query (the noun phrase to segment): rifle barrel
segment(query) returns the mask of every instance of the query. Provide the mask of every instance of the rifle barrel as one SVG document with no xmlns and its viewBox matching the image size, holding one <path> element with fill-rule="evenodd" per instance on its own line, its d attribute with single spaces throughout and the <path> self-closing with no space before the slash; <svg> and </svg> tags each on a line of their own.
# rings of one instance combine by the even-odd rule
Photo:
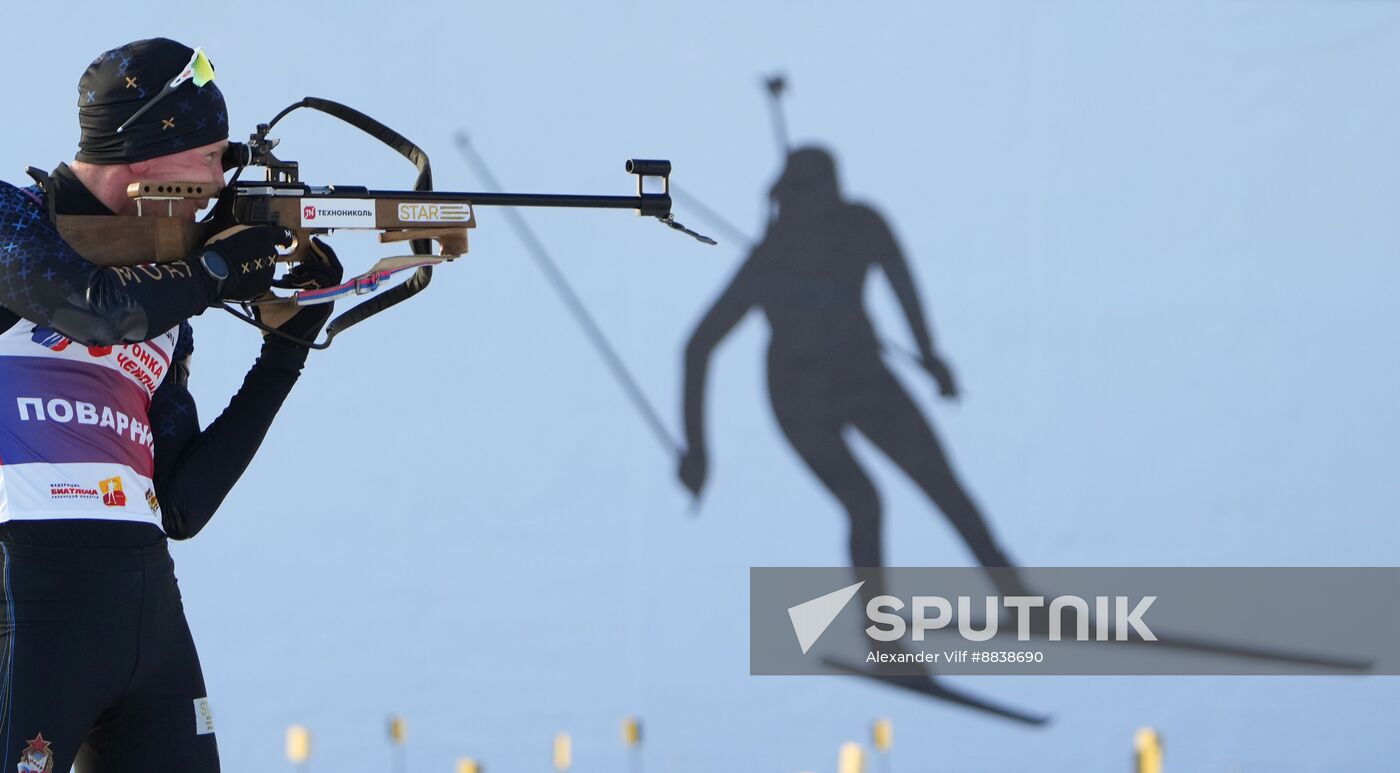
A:
<svg viewBox="0 0 1400 773">
<path fill-rule="evenodd" d="M 357 187 L 332 187 L 326 188 L 313 188 L 295 193 L 278 191 L 279 195 L 297 195 L 309 199 L 322 198 L 393 199 L 407 201 L 446 202 L 466 202 L 478 207 L 484 206 L 635 209 L 646 215 L 664 216 L 670 213 L 672 201 L 668 194 L 650 193 L 633 196 L 605 195 L 553 194 L 396 190 L 374 190 Z M 266 186 L 246 185 L 248 193 L 255 195 Z"/>
<path fill-rule="evenodd" d="M 369 196 L 424 201 L 456 201 L 469 202 L 477 206 L 562 207 L 634 209 L 646 210 L 655 207 L 663 207 L 669 212 L 670 197 L 662 194 L 650 194 L 638 196 L 556 194 L 526 194 L 471 192 L 458 192 L 372 191 Z"/>
</svg>

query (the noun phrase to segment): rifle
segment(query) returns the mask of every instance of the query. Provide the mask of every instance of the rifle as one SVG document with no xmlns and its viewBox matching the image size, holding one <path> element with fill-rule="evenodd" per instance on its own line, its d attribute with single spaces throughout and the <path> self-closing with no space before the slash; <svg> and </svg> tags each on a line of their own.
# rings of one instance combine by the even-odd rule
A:
<svg viewBox="0 0 1400 773">
<path fill-rule="evenodd" d="M 317 349 L 326 348 L 337 333 L 420 292 L 431 281 L 432 267 L 467 253 L 467 230 L 476 226 L 476 209 L 482 206 L 631 209 L 709 245 L 716 242 L 679 224 L 672 215 L 669 178 L 672 166 L 668 160 L 630 159 L 624 169 L 636 177 L 636 195 L 531 194 L 433 191 L 429 157 L 416 145 L 378 121 L 342 104 L 309 96 L 279 112 L 270 122 L 259 124 L 247 143 L 230 143 L 222 163 L 234 176 L 222 187 L 206 183 L 136 181 L 126 191 L 137 203 L 138 217 L 58 215 L 54 218 L 61 236 L 89 262 L 125 271 L 152 270 L 148 264 L 186 259 L 216 233 L 234 225 L 279 225 L 294 232 L 294 245 L 278 259 L 293 263 L 307 258 L 311 236 L 342 229 L 379 231 L 380 243 L 410 242 L 413 255 L 382 258 L 368 270 L 335 287 L 300 291 L 284 297 L 272 296 L 245 304 L 243 313 L 224 303 L 228 312 L 270 333 L 292 338 L 255 320 L 248 307 L 281 304 L 309 305 L 378 291 L 391 276 L 411 269 L 415 275 L 382 295 L 351 308 L 327 325 L 324 343 L 296 342 Z M 311 186 L 300 181 L 298 162 L 280 159 L 272 152 L 281 141 L 268 136 L 275 124 L 292 111 L 304 107 L 319 110 L 365 131 L 413 162 L 419 173 L 412 190 L 381 190 L 358 186 Z M 183 200 L 218 199 L 205 220 L 193 222 L 173 216 L 174 203 Z M 248 167 L 263 167 L 264 181 L 242 183 L 239 178 Z"/>
</svg>

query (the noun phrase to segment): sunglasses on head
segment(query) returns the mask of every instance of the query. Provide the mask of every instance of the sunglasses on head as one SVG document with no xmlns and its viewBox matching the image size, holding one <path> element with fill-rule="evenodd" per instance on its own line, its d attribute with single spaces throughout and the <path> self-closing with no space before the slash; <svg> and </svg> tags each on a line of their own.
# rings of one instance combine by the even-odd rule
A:
<svg viewBox="0 0 1400 773">
<path fill-rule="evenodd" d="M 201 48 L 196 47 L 186 66 L 152 98 L 118 128 L 116 132 L 120 133 L 149 110 L 162 99 L 174 91 L 186 81 L 192 81 L 196 87 L 201 87 L 213 81 L 215 77 L 214 68 Z"/>
</svg>

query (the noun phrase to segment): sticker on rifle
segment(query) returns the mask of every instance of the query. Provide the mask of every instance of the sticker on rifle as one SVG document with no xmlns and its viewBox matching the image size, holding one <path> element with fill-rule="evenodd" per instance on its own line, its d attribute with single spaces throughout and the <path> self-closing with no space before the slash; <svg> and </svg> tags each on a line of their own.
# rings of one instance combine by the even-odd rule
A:
<svg viewBox="0 0 1400 773">
<path fill-rule="evenodd" d="M 302 220 L 301 227 L 310 228 L 374 228 L 376 224 L 375 211 L 372 202 L 360 199 L 303 199 Z"/>
<path fill-rule="evenodd" d="M 452 223 L 464 223 L 470 220 L 472 216 L 470 205 L 465 203 L 443 203 L 406 202 L 398 204 L 398 217 L 401 222 Z"/>
</svg>

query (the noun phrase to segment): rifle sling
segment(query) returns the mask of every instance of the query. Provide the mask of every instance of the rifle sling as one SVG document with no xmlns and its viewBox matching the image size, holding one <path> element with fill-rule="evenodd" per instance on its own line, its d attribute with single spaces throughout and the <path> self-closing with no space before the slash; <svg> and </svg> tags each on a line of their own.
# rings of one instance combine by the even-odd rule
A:
<svg viewBox="0 0 1400 773">
<path fill-rule="evenodd" d="M 424 151 L 399 133 L 367 115 L 345 105 L 329 100 L 313 97 L 307 97 L 280 113 L 274 122 L 293 110 L 303 107 L 314 109 L 346 122 L 379 140 L 412 162 L 418 171 L 413 191 L 432 191 L 432 178 L 429 158 Z M 326 327 L 326 341 L 315 348 L 324 348 L 339 333 L 417 294 L 427 287 L 432 277 L 432 266 L 422 266 L 406 281 L 338 315 Z M 409 242 L 415 255 L 430 255 L 432 250 L 431 240 L 420 239 Z"/>
</svg>

